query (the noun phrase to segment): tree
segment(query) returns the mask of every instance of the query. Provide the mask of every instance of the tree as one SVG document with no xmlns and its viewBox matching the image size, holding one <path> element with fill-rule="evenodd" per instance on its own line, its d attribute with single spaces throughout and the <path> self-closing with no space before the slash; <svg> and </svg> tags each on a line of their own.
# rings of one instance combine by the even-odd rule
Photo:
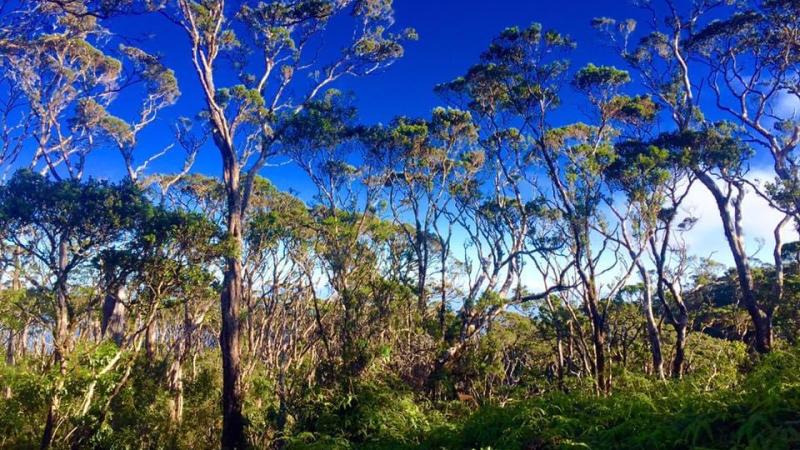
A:
<svg viewBox="0 0 800 450">
<path fill-rule="evenodd" d="M 20 2 L 3 15 L 14 22 L 2 28 L 3 36 L 0 40 L 0 58 L 4 65 L 3 77 L 15 87 L 6 99 L 3 141 L 5 159 L 15 159 L 23 145 L 31 145 L 34 150 L 29 166 L 58 179 L 65 177 L 79 179 L 83 176 L 88 155 L 106 142 L 111 142 L 119 149 L 131 180 L 140 178 L 151 162 L 164 154 L 171 146 L 150 156 L 139 165 L 135 165 L 134 150 L 138 133 L 154 121 L 161 110 L 175 103 L 180 94 L 174 72 L 163 65 L 159 59 L 139 48 L 123 44 L 111 37 L 101 23 L 101 19 L 121 14 L 138 2 L 112 1 L 97 5 L 91 2 L 49 1 L 39 2 Z M 112 115 L 108 110 L 120 91 L 131 88 L 142 84 L 142 105 L 138 117 L 128 120 Z"/>
<path fill-rule="evenodd" d="M 545 137 L 544 115 L 557 104 L 557 90 L 567 68 L 567 61 L 556 59 L 575 45 L 570 39 L 554 31 L 544 31 L 538 23 L 524 29 L 510 28 L 501 33 L 481 56 L 481 62 L 469 69 L 466 75 L 436 88 L 440 93 L 471 112 L 480 130 L 480 150 L 463 154 L 462 162 L 471 174 L 452 188 L 458 214 L 448 216 L 467 233 L 464 258 L 469 279 L 463 306 L 459 314 L 461 321 L 457 340 L 447 346 L 438 359 L 433 373 L 437 373 L 451 359 L 458 355 L 469 341 L 507 307 L 547 298 L 554 292 L 567 289 L 565 275 L 573 263 L 554 274 L 553 283 L 543 292 L 529 294 L 524 291 L 521 278 L 524 261 L 547 256 L 564 245 L 558 234 L 562 231 L 552 226 L 555 209 L 539 185 L 534 169 L 538 161 L 534 142 Z M 477 267 L 472 265 L 473 255 L 478 261 Z"/>
<path fill-rule="evenodd" d="M 320 260 L 324 276 L 342 310 L 341 324 L 341 348 L 338 356 L 341 360 L 343 378 L 336 376 L 347 385 L 349 378 L 356 378 L 365 368 L 369 357 L 363 336 L 369 335 L 374 328 L 365 322 L 372 289 L 380 270 L 380 249 L 394 232 L 393 227 L 380 219 L 378 200 L 385 181 L 379 162 L 360 141 L 365 130 L 355 125 L 356 111 L 339 92 L 330 90 L 319 100 L 313 102 L 287 122 L 284 134 L 284 142 L 290 155 L 310 179 L 316 191 L 315 202 L 311 209 L 312 229 L 316 238 L 314 251 Z"/>
<path fill-rule="evenodd" d="M 699 22 L 711 12 L 723 7 L 725 2 L 710 0 L 696 1 L 685 14 L 672 1 L 666 0 L 668 15 L 662 30 L 657 9 L 650 5 L 649 11 L 653 17 L 652 30 L 641 39 L 633 50 L 626 48 L 631 34 L 636 28 L 636 21 L 629 20 L 613 29 L 617 21 L 605 18 L 595 19 L 592 25 L 602 30 L 615 41 L 622 41 L 621 54 L 641 76 L 645 87 L 669 112 L 676 128 L 675 135 L 689 138 L 698 148 L 681 147 L 695 177 L 714 197 L 732 255 L 736 265 L 743 302 L 750 314 L 755 332 L 754 346 L 758 352 L 765 353 L 771 349 L 771 329 L 769 308 L 763 308 L 758 299 L 741 226 L 742 208 L 747 184 L 744 180 L 748 151 L 737 138 L 735 128 L 727 124 L 712 123 L 703 116 L 699 95 L 703 81 L 690 60 L 692 50 L 689 44 L 698 33 Z M 718 144 L 728 144 L 727 148 Z"/>
<path fill-rule="evenodd" d="M 438 255 L 440 279 L 439 283 L 440 296 L 439 322 L 443 338 L 445 333 L 445 317 L 447 309 L 446 265 L 449 257 L 454 223 L 448 213 L 452 211 L 453 196 L 449 194 L 451 187 L 460 183 L 469 172 L 469 165 L 463 163 L 462 158 L 467 158 L 477 139 L 477 130 L 468 112 L 452 109 L 436 108 L 428 121 L 397 118 L 390 127 L 372 129 L 369 144 L 386 172 L 387 201 L 394 217 L 413 252 L 413 261 L 416 267 L 416 293 L 420 315 L 425 317 L 428 307 L 428 281 L 433 271 L 432 265 Z M 414 221 L 406 227 L 406 221 Z"/>
<path fill-rule="evenodd" d="M 650 154 L 637 154 L 632 162 L 630 155 L 620 154 L 615 147 L 613 154 L 607 156 L 611 159 L 599 168 L 611 182 L 611 190 L 619 187 L 627 197 L 626 210 L 621 211 L 608 196 L 604 201 L 618 221 L 617 229 L 610 233 L 600 227 L 600 232 L 626 250 L 631 264 L 636 267 L 642 282 L 642 308 L 646 321 L 653 361 L 653 370 L 659 378 L 664 379 L 660 332 L 653 311 L 653 288 L 650 275 L 642 259 L 648 241 L 655 231 L 655 218 L 661 201 L 658 195 L 647 195 L 659 192 L 652 186 L 659 184 L 665 175 L 659 166 L 664 152 L 659 153 L 657 149 L 650 148 Z M 645 127 L 651 126 L 656 117 L 657 107 L 649 97 L 631 97 L 619 94 L 620 88 L 631 81 L 628 72 L 611 67 L 590 64 L 577 72 L 573 80 L 573 85 L 588 96 L 590 102 L 596 109 L 599 124 L 597 134 L 607 133 L 607 140 L 615 134 L 625 134 L 625 126 L 641 133 Z"/>
<path fill-rule="evenodd" d="M 800 99 L 798 66 L 800 62 L 800 40 L 797 36 L 800 25 L 798 18 L 800 7 L 793 1 L 769 0 L 746 5 L 722 19 L 714 20 L 694 31 L 685 44 L 688 53 L 702 60 L 708 67 L 708 85 L 712 90 L 716 106 L 743 126 L 754 144 L 768 151 L 772 158 L 776 181 L 757 191 L 777 208 L 798 220 L 800 213 L 798 186 L 797 148 L 800 143 L 800 125 L 792 108 L 784 106 Z"/>
<path fill-rule="evenodd" d="M 77 311 L 72 299 L 71 281 L 80 267 L 90 262 L 92 256 L 105 245 L 113 242 L 135 226 L 148 206 L 140 191 L 130 184 L 116 186 L 92 180 L 84 184 L 76 181 L 50 181 L 27 170 L 18 173 L 0 190 L 0 220 L 7 231 L 6 238 L 46 269 L 45 285 L 39 286 L 51 294 L 52 306 L 53 362 L 56 372 L 56 383 L 50 395 L 50 405 L 42 439 L 42 447 L 47 448 L 52 444 L 59 419 L 60 395 L 68 368 Z"/>
<path fill-rule="evenodd" d="M 184 30 L 191 41 L 191 58 L 207 105 L 206 118 L 212 130 L 212 137 L 222 159 L 226 204 L 226 226 L 231 251 L 227 258 L 221 301 L 223 324 L 220 337 L 223 361 L 223 448 L 245 448 L 239 333 L 239 317 L 242 298 L 242 275 L 241 250 L 243 238 L 243 217 L 248 207 L 255 177 L 274 154 L 281 137 L 280 115 L 291 115 L 300 111 L 324 88 L 344 76 L 364 76 L 386 67 L 403 54 L 402 40 L 416 37 L 412 29 L 399 36 L 387 30 L 393 21 L 390 3 L 382 1 L 297 1 L 266 3 L 244 3 L 238 11 L 231 11 L 224 0 L 180 1 L 174 7 L 163 9 L 162 13 Z M 351 12 L 356 22 L 354 36 L 338 57 L 328 63 L 313 62 L 313 48 L 331 18 Z M 233 55 L 233 71 L 242 83 L 229 87 L 221 87 L 219 80 L 222 53 Z M 299 80 L 301 71 L 320 74 L 308 87 Z M 292 85 L 306 93 L 296 98 L 289 97 Z M 259 67 L 247 64 L 247 60 L 260 62 Z"/>
</svg>

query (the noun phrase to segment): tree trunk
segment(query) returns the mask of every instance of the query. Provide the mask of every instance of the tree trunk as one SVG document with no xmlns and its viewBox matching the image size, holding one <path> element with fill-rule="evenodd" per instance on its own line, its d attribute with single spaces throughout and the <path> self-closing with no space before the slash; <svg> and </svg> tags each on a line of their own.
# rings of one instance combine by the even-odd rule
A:
<svg viewBox="0 0 800 450">
<path fill-rule="evenodd" d="M 8 334 L 8 338 L 6 352 L 6 364 L 9 368 L 15 364 L 15 356 L 17 344 L 16 345 L 15 333 L 13 329 L 9 329 Z M 12 396 L 12 390 L 10 384 L 5 387 L 4 392 L 4 397 L 9 400 Z"/>
<path fill-rule="evenodd" d="M 695 172 L 698 178 L 709 190 L 715 199 L 723 226 L 724 232 L 734 260 L 743 303 L 751 318 L 754 329 L 754 348 L 760 353 L 767 353 L 771 350 L 772 340 L 771 321 L 767 312 L 760 306 L 756 295 L 752 273 L 745 248 L 741 225 L 741 210 L 744 193 L 742 186 L 736 186 L 739 194 L 726 196 L 709 174 L 698 170 Z M 730 207 L 734 209 L 733 214 Z"/>
<path fill-rule="evenodd" d="M 427 256 L 428 252 L 422 248 L 417 250 L 418 268 L 417 293 L 418 306 L 417 307 L 421 318 L 424 318 L 427 311 L 427 294 L 426 289 L 428 269 L 428 265 Z M 418 228 L 416 234 L 417 245 L 420 246 L 428 245 L 422 240 L 426 238 L 423 232 Z M 418 221 L 417 224 L 420 226 Z"/>
<path fill-rule="evenodd" d="M 18 341 L 18 351 L 20 356 L 26 356 L 28 348 L 27 349 L 30 324 L 27 319 L 20 333 L 20 338 Z"/>
<path fill-rule="evenodd" d="M 687 324 L 685 319 L 678 318 L 679 322 L 675 324 L 676 336 L 675 354 L 672 365 L 672 377 L 676 379 L 681 379 L 683 372 L 683 366 L 685 358 L 685 353 L 687 329 Z"/>
<path fill-rule="evenodd" d="M 592 341 L 595 355 L 593 369 L 595 380 L 595 386 L 598 394 L 607 394 L 610 390 L 610 382 L 607 377 L 605 345 L 606 341 L 605 323 L 603 315 L 599 312 L 596 296 L 595 286 L 593 280 L 589 280 L 586 286 L 587 291 L 585 300 L 586 302 L 586 311 L 591 321 L 592 329 Z"/>
<path fill-rule="evenodd" d="M 289 411 L 287 401 L 286 376 L 286 364 L 284 351 L 281 349 L 280 366 L 278 377 L 278 388 L 279 406 L 276 421 L 276 430 L 277 432 L 275 448 L 280 449 L 285 448 L 287 442 L 286 435 L 286 431 Z"/>
<path fill-rule="evenodd" d="M 157 338 L 158 340 L 157 330 L 158 332 L 156 320 L 152 320 L 147 324 L 145 332 L 145 352 L 149 361 L 153 362 L 156 359 L 158 351 L 158 345 Z"/>
<path fill-rule="evenodd" d="M 229 243 L 232 247 L 226 257 L 223 286 L 221 294 L 221 310 L 222 320 L 220 338 L 223 372 L 223 391 L 222 395 L 223 423 L 221 446 L 223 450 L 241 450 L 247 448 L 244 418 L 242 413 L 243 397 L 241 382 L 240 347 L 240 307 L 242 300 L 243 272 L 240 254 L 243 244 L 241 194 L 239 190 L 238 167 L 233 163 L 227 162 L 224 172 L 228 200 L 227 229 Z"/>
<path fill-rule="evenodd" d="M 644 286 L 643 307 L 650 344 L 653 363 L 653 370 L 656 375 L 661 380 L 665 379 L 660 335 L 653 312 L 652 299 L 652 290 L 650 285 L 649 278 L 644 267 L 640 265 L 640 269 L 644 280 Z"/>
<path fill-rule="evenodd" d="M 123 301 L 125 298 L 125 289 L 121 286 L 109 286 L 104 301 L 102 310 L 101 331 L 101 337 L 105 338 L 108 334 L 118 346 L 121 346 L 125 334 L 126 316 L 126 307 Z"/>
<path fill-rule="evenodd" d="M 600 394 L 606 394 L 610 389 L 610 384 L 607 378 L 606 373 L 605 344 L 606 335 L 602 327 L 602 322 L 598 323 L 595 323 L 593 331 L 593 342 L 595 354 L 595 374 L 596 388 Z"/>
<path fill-rule="evenodd" d="M 55 326 L 53 338 L 53 360 L 58 372 L 55 385 L 51 394 L 46 421 L 40 446 L 41 449 L 47 449 L 51 447 L 55 434 L 60 405 L 60 393 L 64 386 L 64 381 L 67 370 L 66 354 L 68 353 L 69 341 L 69 326 L 70 316 L 68 300 L 66 267 L 68 263 L 68 240 L 64 235 L 59 242 L 57 279 L 55 288 L 56 294 L 55 317 Z"/>
<path fill-rule="evenodd" d="M 172 397 L 169 402 L 170 404 L 170 418 L 173 424 L 179 424 L 182 422 L 184 398 L 183 397 L 183 374 L 181 360 L 177 359 L 172 362 L 169 372 L 170 374 L 169 385 L 169 389 L 172 393 Z"/>
<path fill-rule="evenodd" d="M 238 317 L 241 298 L 241 278 L 242 268 L 238 256 L 228 258 L 221 300 L 222 324 L 220 335 L 223 369 L 223 422 L 222 449 L 238 450 L 246 448 L 242 410 L 243 397 L 241 383 L 241 377 Z"/>
<path fill-rule="evenodd" d="M 183 365 L 187 356 L 192 351 L 192 344 L 193 334 L 196 324 L 190 312 L 188 301 L 183 304 L 184 311 L 183 326 L 183 331 L 181 336 L 176 343 L 174 358 L 169 371 L 169 388 L 172 393 L 172 398 L 170 401 L 170 416 L 173 423 L 178 425 L 182 422 L 184 402 Z"/>
<path fill-rule="evenodd" d="M 441 335 L 442 342 L 446 341 L 446 335 L 447 329 L 446 323 L 447 305 L 446 274 L 445 261 L 446 259 L 443 251 L 442 258 L 442 266 L 440 276 L 440 288 L 441 300 L 439 312 L 439 324 Z"/>
<path fill-rule="evenodd" d="M 10 328 L 8 331 L 8 339 L 6 353 L 6 363 L 8 367 L 15 365 L 16 361 L 16 355 L 20 347 L 24 347 L 27 330 L 27 320 L 18 337 L 14 330 Z M 13 272 L 11 286 L 12 290 L 17 291 L 21 290 L 21 285 L 19 265 L 19 259 L 20 249 L 15 246 L 14 253 L 14 258 L 15 268 Z M 6 386 L 4 395 L 6 399 L 10 399 L 12 396 L 12 390 L 10 385 Z"/>
</svg>

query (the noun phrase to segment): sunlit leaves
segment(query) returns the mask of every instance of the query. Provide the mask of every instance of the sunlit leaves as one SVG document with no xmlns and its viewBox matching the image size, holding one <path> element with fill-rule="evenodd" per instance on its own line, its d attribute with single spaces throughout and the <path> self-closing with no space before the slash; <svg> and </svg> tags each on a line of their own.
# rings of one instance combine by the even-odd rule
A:
<svg viewBox="0 0 800 450">
<path fill-rule="evenodd" d="M 330 90 L 320 99 L 309 103 L 306 108 L 298 114 L 289 114 L 283 117 L 284 122 L 281 126 L 282 143 L 287 147 L 312 151 L 316 148 L 328 148 L 333 147 L 352 137 L 355 130 L 353 123 L 356 113 L 355 109 L 349 102 L 347 97 L 334 90 Z"/>
<path fill-rule="evenodd" d="M 52 234 L 66 233 L 67 237 L 74 237 L 79 242 L 83 239 L 103 239 L 121 232 L 124 227 L 131 225 L 138 215 L 133 212 L 140 208 L 146 208 L 146 201 L 140 191 L 132 185 L 125 183 L 117 187 L 106 182 L 93 180 L 83 183 L 75 181 L 53 181 L 27 171 L 18 172 L 0 191 L 2 210 L 2 220 L 7 228 L 12 229 L 33 225 L 47 227 Z"/>
<path fill-rule="evenodd" d="M 469 108 L 481 114 L 492 114 L 505 110 L 520 111 L 539 105 L 548 110 L 558 104 L 558 86 L 568 67 L 567 61 L 558 58 L 576 46 L 569 37 L 552 30 L 544 31 L 540 24 L 534 24 L 525 29 L 509 28 L 501 33 L 481 56 L 481 63 L 474 66 L 464 76 L 437 87 L 438 91 L 444 94 L 451 94 L 467 100 Z"/>
<path fill-rule="evenodd" d="M 655 140 L 654 144 L 660 147 L 669 149 L 683 164 L 703 170 L 718 169 L 731 174 L 737 173 L 744 169 L 745 162 L 752 154 L 752 148 L 745 144 L 737 133 L 738 129 L 729 122 L 711 123 L 699 130 L 664 134 Z"/>
<path fill-rule="evenodd" d="M 132 61 L 142 79 L 146 82 L 148 94 L 158 98 L 165 103 L 169 105 L 174 104 L 177 99 L 180 95 L 178 84 L 174 71 L 164 66 L 160 58 L 147 53 L 138 48 L 127 46 L 121 46 L 120 50 Z"/>
</svg>

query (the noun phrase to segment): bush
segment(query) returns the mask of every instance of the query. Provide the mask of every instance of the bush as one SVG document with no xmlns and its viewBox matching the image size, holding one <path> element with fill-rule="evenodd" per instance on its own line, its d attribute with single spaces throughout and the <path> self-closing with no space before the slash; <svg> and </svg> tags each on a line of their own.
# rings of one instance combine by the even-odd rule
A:
<svg viewBox="0 0 800 450">
<path fill-rule="evenodd" d="M 320 399 L 306 406 L 305 410 L 313 413 L 306 416 L 298 425 L 303 431 L 291 438 L 289 448 L 293 449 L 342 448 L 387 449 L 416 448 L 423 437 L 429 435 L 435 426 L 442 423 L 442 416 L 429 408 L 426 403 L 418 401 L 412 393 L 404 389 L 401 383 L 365 382 L 356 386 L 350 394 L 334 394 L 324 397 L 335 399 L 331 401 Z"/>
<path fill-rule="evenodd" d="M 786 352 L 774 352 L 759 362 L 754 370 L 737 383 L 711 390 L 708 381 L 695 376 L 681 381 L 660 382 L 640 377 L 628 377 L 618 381 L 616 390 L 612 396 L 599 398 L 587 393 L 550 393 L 541 397 L 503 406 L 492 405 L 483 407 L 461 422 L 445 441 L 436 436 L 430 436 L 423 448 L 480 449 L 564 449 L 571 448 L 616 449 L 740 448 L 745 449 L 783 449 L 800 448 L 800 349 Z M 728 371 L 727 366 L 717 370 Z"/>
</svg>

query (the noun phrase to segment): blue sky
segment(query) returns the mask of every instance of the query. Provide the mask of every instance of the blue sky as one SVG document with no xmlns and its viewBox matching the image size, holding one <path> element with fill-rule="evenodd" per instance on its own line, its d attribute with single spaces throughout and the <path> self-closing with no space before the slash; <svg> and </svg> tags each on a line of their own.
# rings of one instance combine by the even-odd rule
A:
<svg viewBox="0 0 800 450">
<path fill-rule="evenodd" d="M 598 37 L 588 24 L 592 18 L 603 15 L 624 18 L 636 15 L 640 12 L 626 2 L 593 2 L 589 1 L 553 2 L 510 0 L 395 0 L 396 28 L 414 27 L 421 38 L 407 45 L 405 57 L 383 72 L 364 78 L 343 79 L 336 87 L 354 94 L 361 122 L 370 123 L 387 122 L 397 115 L 424 117 L 443 101 L 433 93 L 434 86 L 463 74 L 475 62 L 494 36 L 507 26 L 527 26 L 534 21 L 572 36 L 579 43 L 571 61 L 577 68 L 591 61 L 598 65 L 620 63 L 613 53 Z M 204 106 L 190 61 L 189 44 L 181 29 L 157 16 L 134 18 L 117 19 L 111 26 L 113 31 L 136 37 L 135 44 L 162 55 L 166 64 L 176 71 L 183 94 L 178 103 L 161 114 L 158 121 L 141 134 L 138 150 L 142 156 L 156 152 L 169 142 L 170 125 L 180 116 L 192 117 Z M 102 155 L 95 155 L 93 174 L 116 179 L 124 174 L 112 151 Z M 279 169 L 266 168 L 264 174 L 281 188 L 297 188 L 295 171 L 282 165 Z M 219 159 L 214 148 L 208 146 L 199 157 L 195 169 L 212 176 L 220 172 Z M 136 102 L 135 93 L 120 96 L 111 110 L 123 117 L 134 112 Z M 176 152 L 153 165 L 154 170 L 175 170 L 180 164 L 180 153 Z M 574 103 L 567 93 L 563 115 L 583 114 L 570 106 Z"/>
<path fill-rule="evenodd" d="M 579 45 L 571 57 L 573 68 L 589 63 L 625 66 L 615 54 L 590 26 L 591 18 L 602 16 L 624 19 L 630 17 L 642 19 L 642 12 L 627 1 L 594 1 L 578 0 L 569 2 L 509 0 L 395 0 L 396 28 L 414 27 L 421 38 L 407 45 L 405 57 L 383 72 L 366 78 L 346 79 L 333 87 L 354 93 L 361 121 L 370 124 L 389 121 L 396 115 L 424 117 L 435 107 L 444 103 L 433 92 L 434 86 L 463 74 L 475 62 L 494 36 L 507 26 L 524 26 L 537 22 L 571 36 Z M 190 59 L 189 43 L 183 31 L 159 16 L 120 18 L 110 25 L 112 30 L 136 38 L 134 44 L 163 55 L 165 63 L 176 72 L 183 95 L 177 104 L 163 112 L 156 123 L 146 129 L 140 136 L 138 151 L 142 158 L 156 152 L 172 141 L 170 127 L 179 116 L 193 117 L 204 107 Z M 706 256 L 713 253 L 715 258 L 728 263 L 729 258 L 713 203 L 708 195 L 698 189 L 689 205 L 702 220 L 689 240 L 695 254 Z M 779 218 L 764 205 L 754 203 L 745 224 L 754 249 L 756 237 L 768 239 L 762 255 L 769 255 L 771 227 Z M 299 170 L 289 165 L 267 168 L 261 173 L 282 189 L 296 191 L 307 199 L 308 185 Z M 118 179 L 125 175 L 117 153 L 109 150 L 94 155 L 90 172 L 96 176 Z M 586 120 L 581 105 L 585 100 L 566 90 L 558 117 L 564 121 Z M 218 152 L 209 144 L 200 154 L 193 170 L 214 176 L 221 174 Z M 136 112 L 136 92 L 120 96 L 111 111 L 124 117 Z M 182 154 L 177 150 L 153 164 L 154 171 L 176 171 L 182 163 Z M 753 164 L 758 167 L 764 167 L 763 154 Z"/>
</svg>

